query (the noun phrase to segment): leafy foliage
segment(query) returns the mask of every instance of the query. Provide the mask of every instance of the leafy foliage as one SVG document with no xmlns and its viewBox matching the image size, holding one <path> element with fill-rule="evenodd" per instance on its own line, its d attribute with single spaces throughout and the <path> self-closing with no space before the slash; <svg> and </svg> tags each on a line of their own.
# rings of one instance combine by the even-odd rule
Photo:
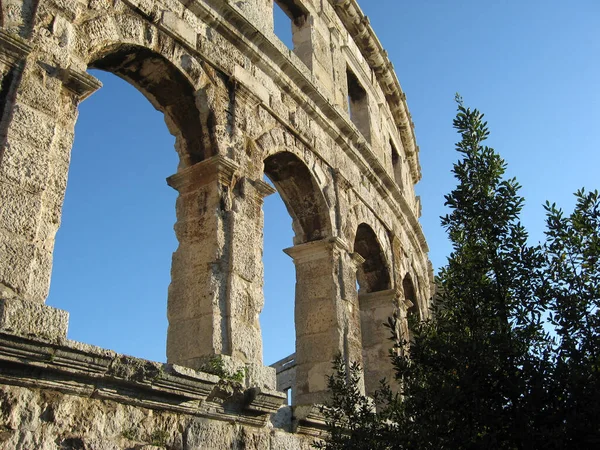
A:
<svg viewBox="0 0 600 450">
<path fill-rule="evenodd" d="M 170 436 L 168 432 L 165 430 L 156 430 L 151 434 L 150 439 L 151 445 L 158 447 L 165 447 L 167 443 Z"/>
<path fill-rule="evenodd" d="M 373 399 L 365 397 L 361 392 L 360 388 L 362 372 L 360 367 L 356 362 L 347 367 L 342 357 L 338 356 L 334 362 L 334 375 L 329 378 L 328 382 L 332 395 L 331 405 L 322 407 L 326 417 L 331 440 L 315 442 L 315 447 L 319 449 L 348 449 L 385 450 L 393 448 L 389 443 L 394 439 L 397 432 L 397 424 L 394 420 L 394 410 L 390 407 L 397 404 L 397 394 L 394 394 L 387 383 L 383 382 Z"/>
<path fill-rule="evenodd" d="M 542 295 L 548 304 L 549 322 L 553 325 L 556 335 L 552 351 L 552 409 L 550 413 L 556 433 L 556 439 L 562 448 L 598 448 L 600 441 L 597 419 L 600 415 L 600 278 L 600 197 L 598 191 L 587 192 L 581 190 L 576 193 L 577 202 L 573 213 L 568 217 L 554 204 L 546 203 L 547 219 L 547 240 L 545 246 L 546 268 Z"/>
<path fill-rule="evenodd" d="M 331 404 L 324 408 L 331 434 L 319 447 L 325 449 L 440 449 L 596 448 L 600 443 L 596 418 L 600 416 L 600 363 L 598 346 L 600 337 L 600 198 L 598 192 L 578 191 L 575 212 L 567 217 L 555 205 L 547 204 L 547 241 L 542 245 L 532 246 L 527 244 L 528 234 L 518 219 L 525 200 L 517 194 L 520 187 L 516 179 L 505 179 L 506 163 L 494 150 L 484 144 L 490 133 L 482 113 L 464 106 L 461 98 L 457 96 L 458 111 L 453 123 L 461 138 L 455 147 L 462 157 L 452 168 L 459 185 L 445 198 L 451 212 L 441 219 L 454 248 L 437 279 L 438 295 L 432 305 L 430 317 L 419 323 L 411 323 L 411 339 L 395 334 L 397 317 L 391 318 L 389 324 L 397 350 L 390 353 L 402 394 L 396 397 L 385 382 L 376 396 L 377 409 L 360 392 L 360 368 L 354 364 L 348 368 L 338 360 L 328 384 L 333 393 Z"/>
<path fill-rule="evenodd" d="M 223 359 L 221 355 L 216 355 L 210 359 L 207 363 L 202 366 L 201 370 L 207 373 L 215 375 L 221 378 L 221 380 L 228 381 L 236 383 L 240 383 L 244 381 L 245 375 L 245 369 L 238 369 L 237 371 L 233 372 L 227 368 Z"/>
</svg>

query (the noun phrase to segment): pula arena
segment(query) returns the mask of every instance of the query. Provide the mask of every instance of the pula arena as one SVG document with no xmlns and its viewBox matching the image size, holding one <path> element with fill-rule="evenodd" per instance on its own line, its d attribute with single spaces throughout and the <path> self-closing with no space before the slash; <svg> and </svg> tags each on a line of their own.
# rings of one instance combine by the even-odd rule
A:
<svg viewBox="0 0 600 450">
<path fill-rule="evenodd" d="M 327 400 L 326 377 L 336 354 L 365 366 L 364 389 L 368 395 L 383 377 L 390 377 L 388 332 L 381 324 L 396 311 L 405 334 L 408 314 L 426 315 L 433 284 L 426 242 L 418 221 L 421 206 L 413 188 L 421 176 L 415 137 L 405 98 L 388 57 L 355 0 L 1 0 L 0 27 L 0 449 L 308 449 L 325 427 L 317 405 Z M 68 313 L 44 305 L 49 289 L 55 235 L 60 221 L 79 103 L 102 86 L 86 69 L 107 70 L 133 84 L 164 116 L 180 159 L 178 170 L 166 182 L 178 192 L 175 231 L 179 245 L 173 256 L 168 301 L 167 365 L 141 360 L 67 339 Z M 296 352 L 272 367 L 263 366 L 259 314 L 263 306 L 263 199 L 276 191 L 263 179 L 266 174 L 282 197 L 293 220 L 294 242 L 286 251 L 296 267 L 295 316 Z M 273 1 L 289 16 L 293 37 L 292 51 L 274 34 Z M 243 376 L 240 383 L 228 379 L 234 372 Z M 209 373 L 216 360 L 222 372 Z"/>
</svg>

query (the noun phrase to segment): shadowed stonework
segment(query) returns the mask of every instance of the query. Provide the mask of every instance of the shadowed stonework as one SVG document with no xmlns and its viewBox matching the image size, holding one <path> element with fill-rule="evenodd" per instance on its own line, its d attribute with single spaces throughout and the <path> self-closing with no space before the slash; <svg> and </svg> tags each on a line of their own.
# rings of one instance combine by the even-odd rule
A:
<svg viewBox="0 0 600 450">
<path fill-rule="evenodd" d="M 426 314 L 433 283 L 427 247 L 418 219 L 421 205 L 413 190 L 421 175 L 413 128 L 405 99 L 388 58 L 355 0 L 277 0 L 277 5 L 289 16 L 294 50 L 288 49 L 273 32 L 273 0 L 2 0 L 0 36 L 0 448 L 21 449 L 236 448 L 259 449 L 304 449 L 322 432 L 323 422 L 315 405 L 327 400 L 326 379 L 336 354 L 365 366 L 365 392 L 373 392 L 380 378 L 392 376 L 387 357 L 389 344 L 383 323 L 389 315 Z M 67 339 L 68 313 L 44 305 L 49 288 L 54 240 L 60 221 L 78 104 L 102 86 L 86 69 L 90 67 L 112 72 L 137 88 L 164 115 L 181 163 L 167 182 L 177 192 L 175 232 L 179 245 L 173 256 L 168 301 L 167 365 L 136 359 Z M 296 266 L 295 353 L 270 367 L 263 366 L 259 315 L 263 307 L 263 199 L 275 191 L 262 177 L 270 178 L 293 219 L 294 246 L 285 250 Z"/>
</svg>

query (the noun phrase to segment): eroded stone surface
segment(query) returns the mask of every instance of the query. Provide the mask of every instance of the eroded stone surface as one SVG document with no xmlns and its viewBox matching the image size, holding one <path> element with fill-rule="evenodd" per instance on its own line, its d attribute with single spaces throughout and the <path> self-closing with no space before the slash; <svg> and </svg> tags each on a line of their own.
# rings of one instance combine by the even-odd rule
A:
<svg viewBox="0 0 600 450">
<path fill-rule="evenodd" d="M 131 449 L 214 450 L 239 448 L 269 450 L 310 449 L 314 438 L 288 433 L 269 427 L 259 428 L 237 424 L 232 421 L 223 421 L 123 404 L 119 402 L 69 395 L 55 391 L 23 388 L 18 386 L 2 385 L 0 389 L 0 449 L 24 449 L 49 450 L 64 449 L 117 450 Z"/>
<path fill-rule="evenodd" d="M 67 336 L 68 318 L 68 312 L 38 303 L 30 302 L 14 299 L 4 299 L 0 298 L 0 332 L 13 334 L 25 337 L 34 336 L 52 341 L 60 341 L 65 340 Z"/>
<path fill-rule="evenodd" d="M 325 377 L 336 354 L 364 363 L 367 393 L 374 388 L 373 378 L 389 374 L 380 367 L 387 364 L 387 340 L 380 323 L 395 312 L 405 335 L 407 314 L 427 315 L 433 276 L 419 219 L 421 205 L 413 190 L 421 175 L 412 121 L 393 68 L 356 1 L 275 0 L 290 17 L 294 49 L 288 49 L 273 32 L 273 0 L 77 0 L 12 0 L 0 3 L 0 333 L 51 342 L 65 341 L 67 314 L 42 306 L 49 288 L 54 240 L 60 221 L 78 104 L 102 85 L 85 71 L 90 67 L 111 71 L 134 85 L 164 116 L 180 159 L 178 170 L 167 182 L 178 191 L 176 235 L 180 245 L 173 256 L 168 302 L 167 358 L 171 364 L 202 370 L 220 354 L 227 373 L 244 372 L 243 387 L 253 394 L 237 392 L 239 403 L 252 398 L 252 407 L 236 412 L 247 422 L 256 425 L 280 397 L 269 394 L 276 385 L 275 370 L 263 367 L 259 315 L 263 307 L 263 198 L 274 191 L 262 179 L 268 176 L 288 207 L 295 235 L 292 248 L 287 250 L 296 265 L 296 352 L 278 385 L 292 389 L 292 398 L 306 416 L 282 428 L 318 435 L 319 426 L 312 405 L 327 399 Z M 63 402 L 68 414 L 91 426 L 90 434 L 69 435 L 59 425 L 39 426 L 39 415 L 24 416 L 25 428 L 0 430 L 0 435 L 19 448 L 122 448 L 116 423 L 101 409 L 108 404 L 122 412 L 121 420 L 133 420 L 151 395 L 143 391 L 140 405 L 123 406 L 123 397 L 102 389 L 102 404 L 71 397 Z M 244 445 L 248 448 L 302 448 L 304 441 L 280 431 L 234 426 L 209 416 L 193 420 L 182 413 L 167 425 L 172 448 L 210 448 L 211 436 L 219 436 L 219 449 Z M 174 388 L 160 377 L 160 365 L 119 359 L 83 345 L 69 344 L 35 357 L 50 371 L 63 370 L 42 360 L 53 357 L 67 366 L 90 363 L 97 376 L 117 380 L 140 377 Z M 31 384 L 29 388 L 8 388 L 18 399 L 14 408 L 20 411 L 28 394 L 37 409 L 54 384 Z M 238 403 L 227 400 L 227 382 L 211 394 L 224 410 Z M 150 448 L 149 426 L 139 429 L 146 439 L 125 448 Z M 76 408 L 98 408 L 97 420 Z M 29 357 L 37 355 L 31 342 L 21 349 Z M 76 392 L 89 395 L 89 383 Z M 25 373 L 13 373 L 13 381 Z M 10 360 L 8 349 L 0 350 Z"/>
</svg>

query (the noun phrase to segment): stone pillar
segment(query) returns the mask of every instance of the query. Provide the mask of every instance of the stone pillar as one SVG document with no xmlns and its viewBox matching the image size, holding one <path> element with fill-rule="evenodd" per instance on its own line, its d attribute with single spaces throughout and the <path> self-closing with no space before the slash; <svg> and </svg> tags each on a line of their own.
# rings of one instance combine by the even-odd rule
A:
<svg viewBox="0 0 600 450">
<path fill-rule="evenodd" d="M 169 362 L 199 369 L 214 355 L 228 355 L 235 362 L 246 365 L 262 365 L 262 345 L 258 317 L 263 305 L 262 229 L 263 225 L 262 198 L 273 191 L 266 183 L 239 178 L 239 166 L 228 158 L 219 155 L 196 164 L 170 177 L 167 182 L 179 192 L 175 230 L 180 245 L 173 256 L 168 302 L 168 319 L 167 358 Z"/>
<path fill-rule="evenodd" d="M 389 351 L 395 343 L 390 340 L 391 334 L 390 330 L 383 325 L 394 312 L 398 312 L 398 294 L 395 289 L 359 294 L 359 300 L 361 316 L 361 323 L 362 343 L 366 394 L 371 395 L 380 386 L 379 381 L 384 378 L 394 386 L 394 371 L 389 356 Z M 405 322 L 404 318 L 399 320 Z"/>
<path fill-rule="evenodd" d="M 0 327 L 4 331 L 28 336 L 33 335 L 50 339 L 63 339 L 66 335 L 67 314 L 43 305 L 48 293 L 52 266 L 52 257 L 55 235 L 59 225 L 66 184 L 78 103 L 100 87 L 100 83 L 89 75 L 39 62 L 26 62 L 29 45 L 18 36 L 1 31 L 0 36 L 0 72 L 2 79 L 0 138 L 0 279 Z M 38 54 L 37 59 L 45 57 Z"/>
<path fill-rule="evenodd" d="M 229 314 L 229 321 L 231 332 L 231 355 L 235 360 L 263 367 L 262 337 L 259 316 L 264 306 L 264 275 L 263 258 L 264 228 L 263 201 L 266 196 L 275 193 L 275 189 L 262 180 L 251 180 L 243 177 L 238 183 L 233 202 L 231 214 L 231 257 L 228 274 L 229 278 L 229 287 L 228 291 L 230 307 Z M 273 369 L 272 376 L 275 382 L 275 373 Z"/>
<path fill-rule="evenodd" d="M 300 244 L 284 251 L 293 258 L 296 268 L 296 289 L 295 312 L 296 336 L 296 388 L 293 401 L 297 405 L 322 403 L 328 399 L 327 378 L 332 372 L 332 363 L 335 357 L 341 354 L 346 361 L 357 361 L 361 364 L 359 313 L 356 297 L 356 266 L 344 243 L 336 238 Z"/>
</svg>

